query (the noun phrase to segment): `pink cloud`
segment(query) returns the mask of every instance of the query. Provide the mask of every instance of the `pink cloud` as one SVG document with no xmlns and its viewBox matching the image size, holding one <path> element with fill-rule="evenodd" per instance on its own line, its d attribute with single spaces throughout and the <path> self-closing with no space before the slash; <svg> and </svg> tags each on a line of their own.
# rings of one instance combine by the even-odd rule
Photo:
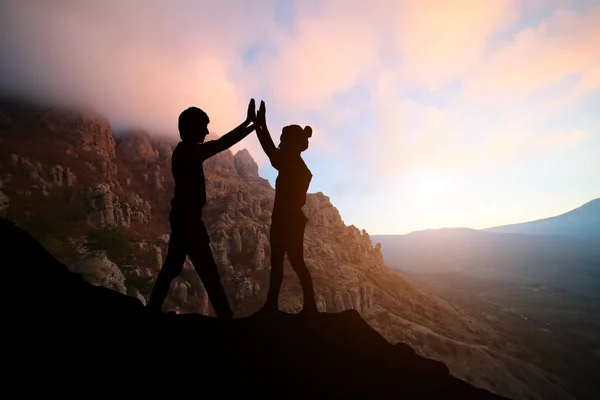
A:
<svg viewBox="0 0 600 400">
<path fill-rule="evenodd" d="M 492 168 L 515 161 L 522 157 L 546 156 L 552 153 L 578 145 L 591 136 L 589 132 L 578 129 L 559 131 L 535 131 L 523 129 L 520 120 L 510 121 L 502 125 L 493 126 L 477 135 L 465 130 L 465 123 L 450 110 L 427 106 L 411 101 L 394 101 L 382 95 L 379 99 L 381 105 L 377 117 L 382 126 L 376 141 L 369 144 L 357 143 L 354 151 L 371 160 L 373 166 L 381 176 L 391 176 L 404 172 L 424 170 L 433 172 L 458 173 Z"/>
<path fill-rule="evenodd" d="M 483 63 L 468 83 L 465 92 L 466 96 L 474 101 L 480 101 L 486 99 L 499 105 L 506 104 L 530 95 L 541 89 L 551 87 L 567 77 L 574 76 L 578 77 L 578 83 L 569 92 L 574 100 L 573 94 L 580 95 L 600 88 L 600 79 L 597 72 L 600 65 L 600 53 L 597 49 L 600 43 L 600 6 L 596 6 L 584 14 L 579 14 L 571 11 L 559 10 L 537 27 L 523 30 L 516 35 L 513 41 L 494 53 L 489 60 Z"/>
<path fill-rule="evenodd" d="M 399 50 L 402 54 L 402 74 L 405 79 L 415 80 L 431 88 L 436 89 L 456 77 L 472 70 L 476 67 L 485 51 L 486 42 L 491 34 L 509 26 L 516 16 L 516 8 L 511 0 L 459 0 L 455 1 L 435 0 L 423 0 L 423 1 L 402 3 L 402 7 L 392 16 L 399 18 L 394 22 L 397 29 Z"/>
<path fill-rule="evenodd" d="M 390 61 L 384 58 L 400 50 L 402 61 L 399 67 L 394 65 L 399 82 L 408 80 L 435 87 L 473 68 L 485 50 L 485 44 L 489 34 L 507 26 L 514 18 L 516 9 L 509 0 L 493 0 L 482 2 L 477 0 L 404 2 L 383 2 L 376 7 L 368 6 L 363 2 L 335 0 L 323 3 L 316 9 L 300 5 L 293 34 L 283 34 L 274 41 L 279 50 L 276 56 L 266 56 L 260 69 L 269 75 L 268 83 L 276 101 L 286 108 L 303 107 L 316 108 L 328 100 L 333 93 L 345 90 L 357 83 L 371 82 L 375 76 L 390 66 Z"/>
<path fill-rule="evenodd" d="M 295 22 L 295 30 L 291 33 L 282 33 L 273 40 L 278 50 L 276 56 L 265 56 L 257 69 L 269 79 L 264 80 L 271 93 L 273 99 L 282 109 L 318 109 L 329 101 L 332 94 L 348 89 L 379 63 L 378 46 L 378 30 L 374 28 L 374 20 L 370 16 L 369 7 L 365 3 L 334 1 L 322 2 L 316 11 L 308 6 L 300 6 Z"/>
<path fill-rule="evenodd" d="M 20 2 L 10 5 L 11 23 L 5 26 L 9 33 L 2 36 L 11 38 L 5 50 L 12 52 L 6 59 L 19 74 L 12 77 L 14 85 L 36 96 L 44 96 L 69 102 L 85 102 L 117 123 L 138 125 L 155 132 L 177 135 L 177 117 L 182 110 L 192 105 L 205 109 L 211 118 L 211 129 L 221 135 L 245 119 L 247 103 L 252 93 L 246 85 L 230 77 L 240 61 L 240 51 L 247 45 L 268 32 L 268 27 L 273 21 L 273 2 L 262 2 L 260 6 L 226 0 L 215 3 L 171 3 L 110 1 L 83 3 L 74 1 L 48 2 Z"/>
</svg>

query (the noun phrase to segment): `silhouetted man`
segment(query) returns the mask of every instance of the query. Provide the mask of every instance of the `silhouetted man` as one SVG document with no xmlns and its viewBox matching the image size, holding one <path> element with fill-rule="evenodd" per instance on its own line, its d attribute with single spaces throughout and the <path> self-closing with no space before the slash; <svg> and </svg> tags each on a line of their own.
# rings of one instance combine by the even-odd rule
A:
<svg viewBox="0 0 600 400">
<path fill-rule="evenodd" d="M 156 311 L 160 311 L 164 300 L 169 292 L 171 281 L 180 274 L 187 255 L 201 278 L 211 303 L 218 317 L 231 319 L 233 315 L 224 290 L 221 284 L 219 273 L 210 248 L 210 240 L 202 218 L 202 213 L 206 200 L 206 192 L 203 161 L 239 142 L 255 129 L 254 123 L 256 116 L 254 99 L 251 99 L 248 107 L 247 118 L 242 124 L 218 139 L 204 143 L 208 130 L 209 119 L 206 113 L 199 108 L 191 107 L 180 113 L 178 124 L 181 140 L 174 150 L 172 156 L 172 171 L 175 185 L 170 214 L 171 232 L 167 257 L 157 278 L 147 306 Z"/>
</svg>

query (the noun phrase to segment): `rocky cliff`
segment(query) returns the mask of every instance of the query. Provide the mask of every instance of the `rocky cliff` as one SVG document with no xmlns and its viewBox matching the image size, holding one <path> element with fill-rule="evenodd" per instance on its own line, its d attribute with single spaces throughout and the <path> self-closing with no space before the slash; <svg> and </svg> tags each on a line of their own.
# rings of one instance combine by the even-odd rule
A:
<svg viewBox="0 0 600 400">
<path fill-rule="evenodd" d="M 145 301 L 166 254 L 169 230 L 168 214 L 173 187 L 169 160 L 177 135 L 149 134 L 140 130 L 113 133 L 107 120 L 97 115 L 73 111 L 39 107 L 13 101 L 0 103 L 0 206 L 5 217 L 27 230 L 74 272 L 78 273 L 89 282 Z M 345 225 L 338 211 L 324 193 L 309 193 L 304 211 L 309 219 L 305 237 L 305 259 L 314 279 L 319 310 L 333 313 L 353 309 L 389 341 L 407 343 L 420 354 L 446 363 L 452 374 L 475 385 L 512 398 L 537 398 L 541 387 L 554 398 L 567 398 L 546 373 L 528 364 L 522 365 L 517 361 L 520 350 L 496 335 L 489 326 L 470 317 L 454 306 L 422 290 L 401 275 L 390 271 L 384 265 L 379 245 L 373 246 L 368 233 L 354 226 Z M 246 317 L 258 310 L 265 300 L 269 270 L 268 232 L 274 192 L 268 181 L 258 176 L 258 167 L 247 150 L 236 152 L 225 151 L 205 162 L 208 200 L 204 213 L 214 255 L 236 317 Z M 180 313 L 213 315 L 205 291 L 191 264 L 187 261 L 181 276 L 174 281 L 164 309 Z M 279 308 L 294 314 L 301 308 L 302 298 L 299 282 L 288 264 Z"/>
</svg>

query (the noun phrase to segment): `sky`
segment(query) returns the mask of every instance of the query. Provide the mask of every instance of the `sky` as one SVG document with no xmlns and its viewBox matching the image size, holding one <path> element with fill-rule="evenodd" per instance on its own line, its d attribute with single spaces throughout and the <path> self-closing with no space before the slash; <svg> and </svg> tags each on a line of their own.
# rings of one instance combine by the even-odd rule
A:
<svg viewBox="0 0 600 400">
<path fill-rule="evenodd" d="M 314 128 L 309 149 L 302 154 L 314 177 L 308 192 L 324 192 L 347 223 L 373 234 L 401 234 L 419 230 L 452 227 L 484 228 L 559 215 L 600 196 L 600 1 L 550 0 L 376 0 L 366 1 L 344 0 L 221 0 L 217 1 L 96 0 L 1 0 L 0 5 L 0 90 L 55 101 L 89 105 L 108 118 L 115 129 L 138 127 L 157 135 L 178 138 L 177 117 L 184 108 L 197 105 L 211 116 L 210 131 L 220 136 L 244 121 L 249 98 L 266 101 L 267 123 L 276 144 L 282 127 L 291 123 Z M 233 152 L 247 147 L 259 165 L 259 173 L 273 184 L 276 174 L 261 149 L 254 133 L 232 148 Z"/>
</svg>

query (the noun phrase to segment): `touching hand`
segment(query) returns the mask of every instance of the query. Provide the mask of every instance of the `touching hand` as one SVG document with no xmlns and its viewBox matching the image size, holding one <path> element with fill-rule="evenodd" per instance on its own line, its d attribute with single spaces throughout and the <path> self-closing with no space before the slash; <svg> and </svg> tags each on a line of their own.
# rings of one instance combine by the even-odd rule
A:
<svg viewBox="0 0 600 400">
<path fill-rule="evenodd" d="M 258 112 L 256 116 L 256 124 L 262 128 L 266 127 L 266 110 L 264 101 L 261 100 L 260 106 Z"/>
<path fill-rule="evenodd" d="M 256 120 L 255 100 L 252 98 L 249 103 L 248 108 L 247 114 L 246 123 L 255 122 Z"/>
</svg>

